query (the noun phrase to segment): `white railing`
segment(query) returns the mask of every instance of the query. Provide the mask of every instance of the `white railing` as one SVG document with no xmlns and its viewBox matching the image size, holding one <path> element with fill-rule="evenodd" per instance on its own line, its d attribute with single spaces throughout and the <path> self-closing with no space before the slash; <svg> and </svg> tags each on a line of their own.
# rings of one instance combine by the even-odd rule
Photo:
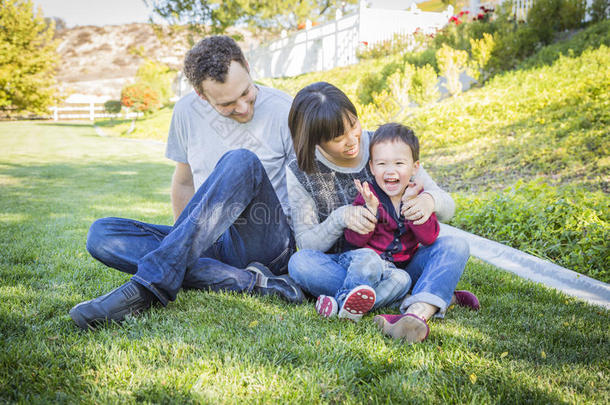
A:
<svg viewBox="0 0 610 405">
<path fill-rule="evenodd" d="M 512 7 L 512 13 L 515 17 L 517 21 L 525 21 L 527 18 L 527 14 L 532 6 L 533 6 L 534 0 L 513 0 Z"/>
<path fill-rule="evenodd" d="M 267 77 L 292 76 L 312 71 L 327 70 L 335 67 L 348 65 L 356 62 L 356 50 L 358 43 L 358 14 L 352 14 L 330 22 L 310 28 L 260 46 L 248 52 L 247 56 L 254 78 Z"/>
<path fill-rule="evenodd" d="M 321 71 L 357 63 L 356 51 L 361 44 L 371 45 L 393 38 L 395 34 L 402 35 L 409 35 L 419 29 L 424 32 L 433 32 L 447 24 L 453 9 L 440 13 L 423 12 L 415 7 L 410 11 L 366 8 L 361 1 L 361 6 L 356 13 L 345 16 L 337 16 L 336 20 L 313 27 L 308 24 L 307 29 L 262 45 L 246 54 L 253 78 L 292 76 L 314 71 Z"/>
<path fill-rule="evenodd" d="M 99 103 L 89 102 L 91 103 L 66 103 L 62 106 L 58 107 L 51 107 L 52 118 L 54 121 L 65 120 L 86 120 L 93 121 L 99 118 L 121 118 L 128 119 L 137 117 L 139 113 L 133 112 L 120 113 L 116 114 L 111 114 L 105 111 L 104 105 Z"/>
</svg>

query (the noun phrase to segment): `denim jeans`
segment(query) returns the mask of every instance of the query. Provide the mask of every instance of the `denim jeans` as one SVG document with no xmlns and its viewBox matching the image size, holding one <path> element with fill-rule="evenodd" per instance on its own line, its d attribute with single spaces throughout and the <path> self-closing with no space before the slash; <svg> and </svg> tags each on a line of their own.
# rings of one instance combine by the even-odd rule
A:
<svg viewBox="0 0 610 405">
<path fill-rule="evenodd" d="M 326 254 L 322 252 L 313 250 L 300 250 L 293 255 L 288 266 L 290 276 L 305 291 L 314 296 L 325 295 L 334 296 L 340 308 L 343 303 L 347 294 L 354 288 L 360 285 L 369 285 L 376 291 L 376 299 L 374 309 L 391 305 L 400 301 L 408 292 L 412 281 L 406 272 L 395 267 L 393 263 L 384 260 L 373 250 L 366 248 L 362 248 L 338 254 Z"/>
<path fill-rule="evenodd" d="M 469 248 L 467 242 L 454 236 L 441 236 L 432 245 L 419 247 L 412 259 L 404 269 L 410 278 L 403 297 L 412 285 L 411 295 L 404 299 L 400 306 L 402 313 L 412 304 L 416 302 L 424 302 L 440 307 L 437 316 L 444 316 L 458 282 L 462 274 L 469 256 Z M 317 296 L 322 294 L 336 296 L 347 289 L 355 287 L 358 283 L 371 285 L 377 292 L 377 288 L 371 281 L 367 282 L 368 270 L 357 269 L 357 262 L 352 262 L 349 267 L 343 267 L 340 262 L 342 255 L 348 255 L 352 252 L 358 252 L 364 249 L 359 249 L 354 251 L 338 254 L 326 254 L 321 252 L 306 250 L 295 253 L 291 259 L 288 266 L 290 275 L 301 287 L 305 291 L 312 295 Z M 371 280 L 384 280 L 378 270 Z M 378 301 L 380 305 L 376 303 L 375 308 L 392 304 L 390 302 Z M 347 274 L 354 271 L 355 277 Z M 397 299 L 403 298 L 395 292 Z M 361 271 L 365 271 L 365 276 L 360 275 Z M 380 295 L 384 299 L 382 294 L 377 294 L 379 299 Z"/>
<path fill-rule="evenodd" d="M 146 287 L 165 305 L 175 299 L 180 287 L 216 290 L 251 291 L 256 280 L 256 275 L 242 269 L 255 260 L 264 264 L 276 275 L 286 273 L 288 260 L 295 249 L 294 237 L 276 194 L 259 159 L 250 151 L 240 149 L 228 152 L 220 159 L 212 173 L 197 191 L 173 226 L 154 225 L 128 219 L 116 218 L 105 218 L 97 220 L 90 228 L 86 246 L 92 256 L 108 266 L 133 275 L 132 280 Z"/>
</svg>

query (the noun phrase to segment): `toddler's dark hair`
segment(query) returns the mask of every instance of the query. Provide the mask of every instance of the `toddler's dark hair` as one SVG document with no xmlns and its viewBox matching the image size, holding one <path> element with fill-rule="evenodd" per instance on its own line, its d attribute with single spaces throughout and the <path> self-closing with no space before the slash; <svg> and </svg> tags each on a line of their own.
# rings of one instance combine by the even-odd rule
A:
<svg viewBox="0 0 610 405">
<path fill-rule="evenodd" d="M 399 123 L 388 123 L 380 126 L 374 133 L 369 146 L 369 156 L 372 161 L 372 153 L 373 147 L 377 144 L 385 142 L 393 142 L 400 141 L 408 145 L 411 149 L 413 161 L 415 162 L 419 160 L 419 142 L 417 137 L 412 129 Z"/>
</svg>

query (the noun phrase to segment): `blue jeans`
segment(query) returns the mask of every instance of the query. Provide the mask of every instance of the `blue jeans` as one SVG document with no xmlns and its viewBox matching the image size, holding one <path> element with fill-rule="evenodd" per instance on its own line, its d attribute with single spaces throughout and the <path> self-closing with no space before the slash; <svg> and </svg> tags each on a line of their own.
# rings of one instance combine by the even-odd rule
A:
<svg viewBox="0 0 610 405">
<path fill-rule="evenodd" d="M 305 291 L 314 296 L 325 295 L 334 296 L 340 308 L 346 296 L 352 289 L 360 285 L 369 285 L 376 291 L 376 299 L 374 309 L 391 305 L 401 300 L 407 293 L 411 285 L 411 280 L 408 274 L 404 271 L 395 267 L 393 263 L 384 260 L 373 250 L 366 248 L 362 248 L 338 254 L 327 254 L 314 250 L 300 250 L 293 255 L 288 266 L 290 276 Z"/>
<path fill-rule="evenodd" d="M 411 295 L 405 298 L 400 306 L 402 313 L 412 304 L 416 302 L 424 302 L 440 307 L 437 316 L 443 316 L 451 300 L 453 293 L 462 274 L 469 256 L 469 248 L 467 242 L 456 237 L 450 236 L 441 236 L 432 245 L 419 247 L 412 259 L 404 269 L 411 279 L 407 290 L 412 286 Z M 353 278 L 347 274 L 354 271 L 358 274 L 363 269 L 356 269 L 355 263 L 346 269 L 338 262 L 340 255 L 307 250 L 303 250 L 294 254 L 288 265 L 290 276 L 300 285 L 302 289 L 315 296 L 323 294 L 336 296 L 342 290 L 355 287 L 354 282 L 366 281 L 365 277 L 358 276 Z M 374 288 L 377 293 L 377 288 L 369 282 L 363 282 Z M 392 304 L 383 302 L 379 307 Z M 363 249 L 359 249 L 351 252 L 357 252 Z M 347 252 L 342 255 L 351 253 Z"/>
<path fill-rule="evenodd" d="M 92 256 L 108 266 L 133 275 L 132 280 L 147 288 L 165 305 L 175 299 L 180 287 L 215 290 L 252 291 L 257 276 L 243 269 L 251 262 L 256 261 L 266 264 L 273 273 L 279 275 L 287 272 L 287 263 L 294 250 L 294 238 L 277 196 L 258 157 L 250 151 L 240 149 L 228 152 L 220 159 L 214 170 L 197 191 L 173 226 L 154 225 L 128 219 L 116 218 L 105 218 L 97 220 L 90 228 L 86 246 Z"/>
</svg>

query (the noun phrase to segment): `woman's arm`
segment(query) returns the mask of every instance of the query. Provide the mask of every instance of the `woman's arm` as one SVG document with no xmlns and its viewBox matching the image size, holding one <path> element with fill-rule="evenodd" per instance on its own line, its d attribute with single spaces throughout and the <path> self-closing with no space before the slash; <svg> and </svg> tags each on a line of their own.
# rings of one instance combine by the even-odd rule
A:
<svg viewBox="0 0 610 405">
<path fill-rule="evenodd" d="M 420 167 L 416 176 L 417 183 L 423 186 L 423 192 L 411 200 L 406 201 L 403 205 L 403 216 L 414 221 L 418 224 L 425 222 L 434 211 L 439 221 L 445 222 L 451 219 L 455 211 L 455 204 L 453 199 L 450 194 L 441 189 L 428 174 L 423 167 Z M 417 212 L 421 212 L 425 215 L 422 217 L 411 217 Z"/>
<path fill-rule="evenodd" d="M 314 200 L 299 182 L 293 172 L 287 167 L 286 174 L 288 196 L 291 212 L 291 217 L 297 245 L 298 249 L 311 249 L 325 252 L 331 248 L 342 235 L 345 227 L 344 211 L 351 206 L 339 207 L 332 212 L 325 221 L 319 223 L 318 217 Z"/>
<path fill-rule="evenodd" d="M 440 188 L 425 170 L 422 165 L 415 176 L 423 181 L 424 193 L 431 195 L 434 200 L 434 211 L 440 221 L 448 221 L 453 217 L 455 210 L 455 203 L 450 194 Z"/>
</svg>

